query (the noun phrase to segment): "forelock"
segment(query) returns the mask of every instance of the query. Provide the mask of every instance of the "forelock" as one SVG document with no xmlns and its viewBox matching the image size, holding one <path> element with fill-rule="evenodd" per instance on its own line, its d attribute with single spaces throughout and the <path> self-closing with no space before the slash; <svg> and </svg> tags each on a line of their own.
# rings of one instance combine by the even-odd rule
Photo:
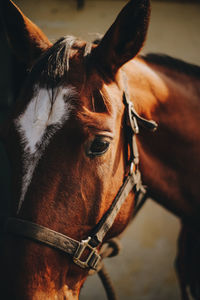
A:
<svg viewBox="0 0 200 300">
<path fill-rule="evenodd" d="M 39 76 L 41 84 L 43 84 L 51 88 L 63 83 L 66 78 L 70 68 L 69 59 L 70 61 L 70 52 L 79 39 L 73 36 L 67 36 L 61 38 L 38 59 L 30 71 L 30 78 L 32 81 Z"/>
</svg>

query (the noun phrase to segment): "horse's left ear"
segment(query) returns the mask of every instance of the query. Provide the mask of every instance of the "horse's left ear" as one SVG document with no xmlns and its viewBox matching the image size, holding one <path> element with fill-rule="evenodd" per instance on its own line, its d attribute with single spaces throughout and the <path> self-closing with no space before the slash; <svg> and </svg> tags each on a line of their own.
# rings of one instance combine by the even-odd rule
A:
<svg viewBox="0 0 200 300">
<path fill-rule="evenodd" d="M 7 38 L 8 38 L 11 48 L 19 61 L 24 63 L 30 66 L 38 57 L 52 45 L 51 43 L 41 30 L 23 14 L 19 8 L 10 0 L 1 0 L 0 9 L 1 14 L 0 14 Z"/>
<path fill-rule="evenodd" d="M 141 49 L 143 45 L 145 40 L 148 27 L 150 12 L 150 0 L 132 0 L 124 7 L 118 16 L 116 20 L 107 32 L 98 46 L 93 50 L 93 54 L 94 60 L 98 68 L 109 76 L 113 77 L 119 68 L 124 64 L 136 56 Z"/>
</svg>

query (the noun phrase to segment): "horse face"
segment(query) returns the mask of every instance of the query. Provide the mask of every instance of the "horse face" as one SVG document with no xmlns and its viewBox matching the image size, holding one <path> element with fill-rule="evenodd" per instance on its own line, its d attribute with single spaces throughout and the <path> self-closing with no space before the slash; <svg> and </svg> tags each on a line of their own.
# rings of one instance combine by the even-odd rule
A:
<svg viewBox="0 0 200 300">
<path fill-rule="evenodd" d="M 124 141 L 122 123 L 124 109 L 122 101 L 122 91 L 116 82 L 105 83 L 101 76 L 89 62 L 87 74 L 84 69 L 85 59 L 82 54 L 85 47 L 85 42 L 79 46 L 75 43 L 74 48 L 70 50 L 69 69 L 66 75 L 67 81 L 63 79 L 61 84 L 49 87 L 49 77 L 46 83 L 44 76 L 37 73 L 37 64 L 33 69 L 19 97 L 20 106 L 16 110 L 12 128 L 11 145 L 16 144 L 17 138 L 17 157 L 16 153 L 16 147 L 10 146 L 10 151 L 15 172 L 14 176 L 19 183 L 14 186 L 13 205 L 13 214 L 19 218 L 31 221 L 59 232 L 77 240 L 81 240 L 87 237 L 111 204 L 119 189 L 122 184 L 124 176 Z M 56 292 L 64 293 L 63 289 L 67 285 L 71 291 L 77 290 L 77 280 L 81 286 L 85 273 L 79 267 L 75 266 L 70 257 L 64 257 L 57 251 L 30 241 L 11 237 L 9 247 L 17 249 L 18 259 L 23 257 L 24 269 L 18 268 L 15 275 L 19 279 L 23 271 L 24 277 L 23 283 L 16 280 L 16 294 L 19 294 L 18 287 L 28 286 L 29 282 L 34 282 L 38 286 L 42 285 L 45 291 L 50 291 L 52 282 L 57 283 L 52 295 Z M 109 237 L 121 232 L 127 224 L 133 205 L 132 199 L 123 207 L 113 228 L 109 233 Z M 43 261 L 39 274 L 36 269 L 38 268 L 38 256 Z M 76 274 L 77 278 L 75 284 L 71 284 L 71 274 Z M 82 75 L 81 80 L 76 71 L 79 67 Z M 47 280 L 44 276 L 48 269 L 50 273 Z M 38 290 L 32 291 L 34 295 L 38 295 Z M 18 169 L 15 164 L 20 162 Z M 63 282 L 59 287 L 59 281 Z M 35 77 L 40 79 L 35 81 Z"/>
<path fill-rule="evenodd" d="M 98 46 L 90 45 L 70 37 L 62 39 L 52 46 L 48 42 L 41 44 L 39 58 L 34 63 L 39 43 L 37 38 L 32 39 L 31 54 L 26 57 L 26 64 L 32 67 L 21 89 L 9 133 L 8 150 L 13 168 L 13 188 L 12 215 L 44 226 L 64 234 L 77 240 L 81 240 L 88 236 L 92 230 L 110 206 L 122 184 L 125 173 L 125 167 L 123 119 L 124 114 L 123 95 L 123 81 L 119 70 L 122 65 L 136 55 L 143 43 L 146 31 L 149 6 L 146 0 L 141 7 L 138 1 L 131 1 L 124 9 Z M 81 287 L 87 275 L 87 271 L 81 269 L 72 262 L 71 258 L 62 254 L 55 250 L 26 239 L 8 236 L 5 245 L 5 251 L 7 255 L 3 262 L 4 278 L 5 283 L 3 288 L 10 298 L 21 299 L 52 299 L 77 299 Z M 133 197 L 130 193 L 114 224 L 106 238 L 119 234 L 126 226 L 133 208 Z M 16 10 L 16 16 L 20 16 L 22 28 L 34 30 L 35 35 L 28 33 L 29 37 L 38 36 L 43 39 L 41 33 L 30 24 L 28 19 L 21 14 L 18 9 L 10 1 L 6 12 Z M 132 24 L 130 10 L 134 13 L 134 32 L 128 28 Z M 9 25 L 7 34 L 12 35 Z M 141 31 L 137 31 L 142 24 Z"/>
</svg>

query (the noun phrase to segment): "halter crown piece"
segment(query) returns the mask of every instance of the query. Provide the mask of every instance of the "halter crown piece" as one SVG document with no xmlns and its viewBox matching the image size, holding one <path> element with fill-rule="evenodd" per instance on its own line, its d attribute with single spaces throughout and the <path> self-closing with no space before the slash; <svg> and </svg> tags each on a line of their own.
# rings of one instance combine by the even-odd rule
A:
<svg viewBox="0 0 200 300">
<path fill-rule="evenodd" d="M 123 183 L 112 203 L 110 207 L 93 230 L 90 236 L 80 242 L 67 236 L 43 226 L 24 220 L 17 218 L 9 218 L 6 225 L 6 231 L 12 234 L 18 235 L 52 247 L 61 251 L 71 256 L 75 264 L 82 268 L 87 268 L 97 270 L 101 261 L 101 257 L 97 247 L 101 245 L 106 234 L 112 226 L 119 211 L 122 205 L 130 192 L 134 190 L 135 196 L 135 206 L 134 210 L 138 210 L 146 198 L 146 190 L 142 183 L 141 174 L 138 167 L 139 161 L 139 155 L 136 140 L 136 136 L 139 132 L 139 126 L 141 126 L 154 131 L 157 127 L 157 124 L 153 121 L 149 121 L 139 116 L 135 110 L 132 102 L 130 101 L 126 86 L 125 87 L 124 96 L 125 112 L 126 116 L 125 123 L 128 128 L 128 133 L 127 137 L 130 150 L 130 156 L 128 164 L 129 168 L 128 174 L 125 178 Z"/>
</svg>

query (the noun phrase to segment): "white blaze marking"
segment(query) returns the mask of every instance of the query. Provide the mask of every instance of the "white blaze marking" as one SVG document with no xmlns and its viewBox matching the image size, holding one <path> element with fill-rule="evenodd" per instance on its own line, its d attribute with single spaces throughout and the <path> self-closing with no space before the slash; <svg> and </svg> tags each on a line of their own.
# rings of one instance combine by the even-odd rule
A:
<svg viewBox="0 0 200 300">
<path fill-rule="evenodd" d="M 44 88 L 38 89 L 40 88 L 36 87 L 35 95 L 28 105 L 24 113 L 23 113 L 15 120 L 15 124 L 20 135 L 23 146 L 23 155 L 24 159 L 23 164 L 23 168 L 22 189 L 18 207 L 18 212 L 19 212 L 29 185 L 31 181 L 33 173 L 38 162 L 41 157 L 44 150 L 49 143 L 51 137 L 55 134 L 57 130 L 61 128 L 64 123 L 69 117 L 70 112 L 72 108 L 72 105 L 70 101 L 66 101 L 76 96 L 75 91 L 73 87 L 64 88 L 60 88 L 54 91 L 54 101 L 52 105 L 50 91 Z M 48 131 L 48 126 L 52 126 Z"/>
</svg>

